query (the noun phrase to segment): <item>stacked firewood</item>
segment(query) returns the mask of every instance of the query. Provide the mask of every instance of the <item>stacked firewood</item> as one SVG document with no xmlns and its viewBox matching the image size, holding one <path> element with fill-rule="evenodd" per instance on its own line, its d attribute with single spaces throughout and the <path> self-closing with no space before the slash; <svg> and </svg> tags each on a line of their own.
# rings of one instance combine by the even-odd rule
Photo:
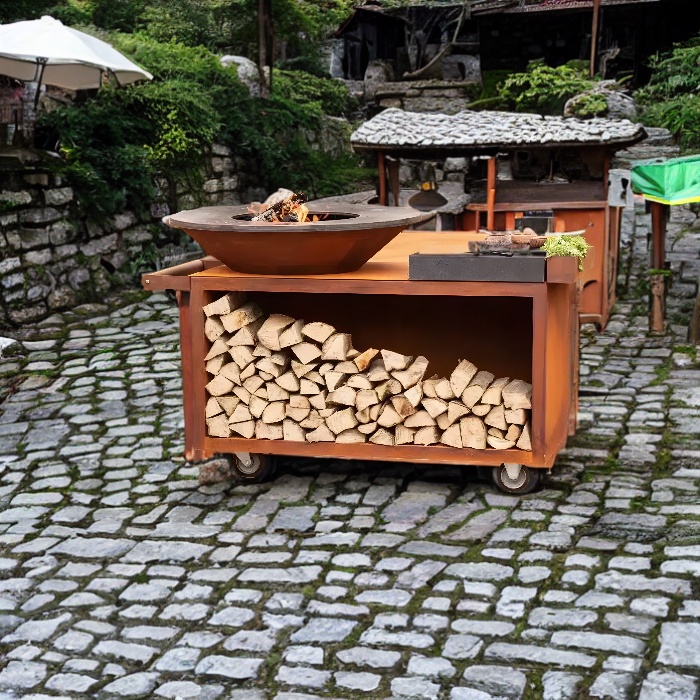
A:
<svg viewBox="0 0 700 700">
<path fill-rule="evenodd" d="M 207 384 L 206 420 L 209 437 L 236 437 L 304 442 L 372 443 L 383 445 L 445 445 L 456 448 L 494 449 L 518 448 L 531 451 L 530 423 L 532 385 L 522 380 L 495 376 L 462 359 L 449 377 L 425 377 L 429 362 L 423 355 L 415 358 L 388 350 L 369 349 L 361 352 L 353 348 L 351 336 L 324 322 L 307 322 L 280 314 L 266 315 L 256 303 L 235 292 L 227 294 L 205 306 L 205 334 L 211 345 L 204 361 L 211 379 Z"/>
</svg>

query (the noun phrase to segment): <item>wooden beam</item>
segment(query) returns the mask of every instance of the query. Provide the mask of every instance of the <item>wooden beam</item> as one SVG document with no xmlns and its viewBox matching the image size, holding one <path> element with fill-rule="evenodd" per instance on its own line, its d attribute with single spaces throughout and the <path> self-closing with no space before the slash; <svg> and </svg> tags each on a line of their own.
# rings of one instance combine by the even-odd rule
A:
<svg viewBox="0 0 700 700">
<path fill-rule="evenodd" d="M 487 219 L 486 228 L 490 231 L 494 230 L 495 222 L 495 210 L 496 188 L 496 177 L 497 173 L 496 168 L 496 158 L 495 156 L 488 159 L 487 164 Z"/>
<path fill-rule="evenodd" d="M 654 332 L 663 332 L 664 328 L 665 306 L 665 289 L 666 275 L 660 272 L 665 269 L 665 255 L 666 225 L 669 206 L 656 202 L 651 202 L 652 228 L 652 248 L 651 263 L 652 269 L 660 271 L 650 275 L 650 291 L 651 297 L 650 302 L 651 306 L 650 313 L 650 330 Z"/>
<path fill-rule="evenodd" d="M 379 178 L 378 189 L 379 204 L 385 206 L 387 205 L 387 193 L 386 170 L 386 166 L 384 153 L 382 151 L 378 151 L 378 174 Z"/>
<path fill-rule="evenodd" d="M 591 47 L 589 72 L 590 78 L 594 78 L 596 71 L 597 46 L 598 40 L 599 20 L 601 0 L 594 0 L 591 39 Z"/>
</svg>

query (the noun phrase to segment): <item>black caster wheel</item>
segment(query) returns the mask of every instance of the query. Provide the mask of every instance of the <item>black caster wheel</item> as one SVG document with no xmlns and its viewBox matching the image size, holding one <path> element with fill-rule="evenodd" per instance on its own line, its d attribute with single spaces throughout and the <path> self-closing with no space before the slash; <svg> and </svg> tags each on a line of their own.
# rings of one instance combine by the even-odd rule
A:
<svg viewBox="0 0 700 700">
<path fill-rule="evenodd" d="M 503 464 L 492 469 L 492 479 L 495 485 L 503 492 L 509 494 L 520 495 L 532 493 L 540 486 L 541 480 L 541 470 L 531 468 L 515 463 Z"/>
<path fill-rule="evenodd" d="M 271 455 L 244 453 L 234 453 L 233 460 L 232 471 L 237 479 L 250 483 L 260 483 L 268 481 L 274 476 L 276 465 L 275 457 Z"/>
</svg>

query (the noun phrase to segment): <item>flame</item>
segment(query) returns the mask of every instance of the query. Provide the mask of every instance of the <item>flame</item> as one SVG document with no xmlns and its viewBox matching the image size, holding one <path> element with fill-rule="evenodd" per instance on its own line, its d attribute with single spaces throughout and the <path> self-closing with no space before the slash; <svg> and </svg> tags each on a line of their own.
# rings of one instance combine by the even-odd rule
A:
<svg viewBox="0 0 700 700">
<path fill-rule="evenodd" d="M 290 210 L 290 214 L 294 214 L 297 218 L 297 222 L 302 223 L 307 221 L 309 212 L 308 207 L 303 203 L 302 203 L 295 207 Z"/>
</svg>

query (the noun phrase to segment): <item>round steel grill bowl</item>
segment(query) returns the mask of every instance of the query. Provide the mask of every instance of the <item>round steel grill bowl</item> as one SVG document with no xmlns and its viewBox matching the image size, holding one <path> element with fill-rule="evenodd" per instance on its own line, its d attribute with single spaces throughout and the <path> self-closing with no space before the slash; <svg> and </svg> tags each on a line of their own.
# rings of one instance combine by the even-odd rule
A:
<svg viewBox="0 0 700 700">
<path fill-rule="evenodd" d="M 206 207 L 177 213 L 166 218 L 166 222 L 169 226 L 183 230 L 199 244 L 207 254 L 213 256 L 234 271 L 246 273 L 274 275 L 310 275 L 343 273 L 357 270 L 402 231 L 410 225 L 426 218 L 426 214 L 407 207 L 387 207 L 375 205 L 320 205 L 316 207 L 311 201 L 308 205 L 310 216 L 315 214 L 324 220 L 301 223 L 272 223 L 251 221 L 246 206 L 224 206 Z"/>
</svg>

